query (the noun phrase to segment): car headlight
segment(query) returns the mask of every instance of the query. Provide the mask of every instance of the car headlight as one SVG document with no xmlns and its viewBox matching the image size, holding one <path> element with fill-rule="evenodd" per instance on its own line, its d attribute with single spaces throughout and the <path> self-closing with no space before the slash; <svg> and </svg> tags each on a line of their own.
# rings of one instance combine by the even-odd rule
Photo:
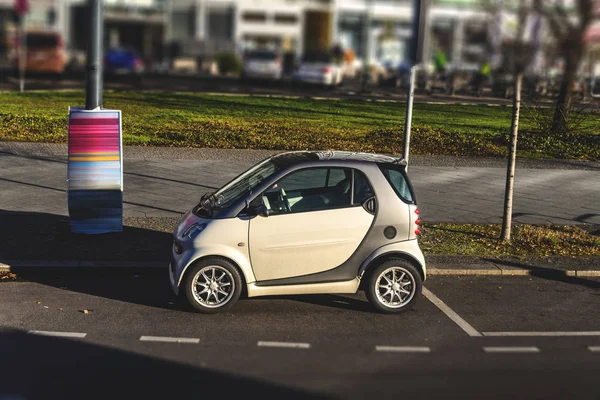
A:
<svg viewBox="0 0 600 400">
<path fill-rule="evenodd" d="M 195 237 L 206 228 L 206 224 L 200 224 L 194 223 L 188 228 L 187 228 L 183 234 L 183 237 L 187 237 L 191 239 Z"/>
</svg>

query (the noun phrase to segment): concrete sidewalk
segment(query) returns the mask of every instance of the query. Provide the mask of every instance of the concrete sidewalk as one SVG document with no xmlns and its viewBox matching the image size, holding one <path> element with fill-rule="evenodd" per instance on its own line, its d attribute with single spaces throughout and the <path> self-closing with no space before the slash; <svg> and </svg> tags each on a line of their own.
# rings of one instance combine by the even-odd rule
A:
<svg viewBox="0 0 600 400">
<path fill-rule="evenodd" d="M 124 152 L 124 215 L 135 217 L 176 217 L 196 204 L 202 193 L 216 189 L 256 162 L 275 152 L 255 150 L 185 149 L 167 148 L 125 147 Z M 409 174 L 415 190 L 424 222 L 501 223 L 506 170 L 503 159 L 463 159 L 448 157 L 411 156 Z M 568 161 L 532 161 L 522 160 L 517 167 L 514 202 L 514 222 L 538 224 L 600 224 L 600 163 Z M 67 149 L 65 144 L 45 144 L 0 142 L 0 211 L 12 211 L 68 215 L 66 185 L 67 166 L 66 161 Z"/>
</svg>

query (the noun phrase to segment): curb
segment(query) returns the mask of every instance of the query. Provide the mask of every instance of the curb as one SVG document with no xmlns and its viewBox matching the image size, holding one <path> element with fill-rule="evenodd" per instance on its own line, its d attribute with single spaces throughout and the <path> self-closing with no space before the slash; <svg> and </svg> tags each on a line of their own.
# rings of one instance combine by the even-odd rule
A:
<svg viewBox="0 0 600 400">
<path fill-rule="evenodd" d="M 500 267 L 492 268 L 443 268 L 429 267 L 427 270 L 427 276 L 445 276 L 456 275 L 479 276 L 537 276 L 560 275 L 572 277 L 600 277 L 600 270 L 567 270 L 535 268 L 527 269 L 504 268 Z"/>
<path fill-rule="evenodd" d="M 96 261 L 74 260 L 16 260 L 0 262 L 0 272 L 22 272 L 26 270 L 31 271 L 35 270 L 40 271 L 54 269 L 102 270 L 149 269 L 168 269 L 168 262 L 150 261 L 146 262 L 134 261 Z M 439 267 L 433 266 L 428 267 L 427 276 L 449 276 L 453 275 L 474 276 L 528 276 L 559 275 L 573 277 L 600 277 L 600 270 L 565 270 L 550 268 L 525 268 L 505 267 L 497 265 L 482 264 L 478 265 L 471 265 L 467 268 L 463 265 Z"/>
<path fill-rule="evenodd" d="M 90 270 L 97 269 L 168 269 L 168 262 L 162 262 L 150 261 L 146 262 L 132 261 L 94 261 L 72 260 L 16 260 L 14 261 L 8 261 L 0 262 L 0 272 L 13 272 L 26 270 L 41 270 L 54 268 L 67 269 L 88 269 Z"/>
</svg>

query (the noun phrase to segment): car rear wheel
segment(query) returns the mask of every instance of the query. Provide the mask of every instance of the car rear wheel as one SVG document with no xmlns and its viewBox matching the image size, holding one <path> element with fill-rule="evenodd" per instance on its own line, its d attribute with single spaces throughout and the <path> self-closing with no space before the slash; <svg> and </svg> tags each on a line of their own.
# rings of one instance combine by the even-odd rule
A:
<svg viewBox="0 0 600 400">
<path fill-rule="evenodd" d="M 366 295 L 371 304 L 379 311 L 385 313 L 400 313 L 410 309 L 414 309 L 418 298 L 421 292 L 421 277 L 417 269 L 409 261 L 402 259 L 390 259 L 376 267 L 368 276 L 366 291 Z"/>
<path fill-rule="evenodd" d="M 185 285 L 185 291 L 186 297 L 189 303 L 195 310 L 203 313 L 212 314 L 224 311 L 230 309 L 240 297 L 242 281 L 239 272 L 229 261 L 218 258 L 212 258 L 203 260 L 191 267 L 190 271 L 186 274 Z"/>
</svg>

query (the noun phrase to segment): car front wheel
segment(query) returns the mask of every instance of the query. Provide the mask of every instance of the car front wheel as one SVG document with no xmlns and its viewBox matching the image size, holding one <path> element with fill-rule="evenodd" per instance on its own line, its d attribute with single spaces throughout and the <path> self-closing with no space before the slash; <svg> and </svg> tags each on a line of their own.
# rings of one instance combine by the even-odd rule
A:
<svg viewBox="0 0 600 400">
<path fill-rule="evenodd" d="M 229 261 L 218 258 L 212 258 L 203 260 L 191 267 L 190 271 L 186 274 L 185 285 L 185 291 L 186 297 L 190 305 L 197 311 L 203 313 L 212 314 L 224 311 L 230 309 L 240 297 L 242 281 L 239 272 Z"/>
<path fill-rule="evenodd" d="M 403 259 L 390 259 L 375 268 L 369 275 L 366 290 L 366 295 L 371 304 L 379 311 L 385 313 L 400 313 L 415 307 L 418 298 L 421 292 L 421 276 L 415 267 L 409 262 Z"/>
</svg>

